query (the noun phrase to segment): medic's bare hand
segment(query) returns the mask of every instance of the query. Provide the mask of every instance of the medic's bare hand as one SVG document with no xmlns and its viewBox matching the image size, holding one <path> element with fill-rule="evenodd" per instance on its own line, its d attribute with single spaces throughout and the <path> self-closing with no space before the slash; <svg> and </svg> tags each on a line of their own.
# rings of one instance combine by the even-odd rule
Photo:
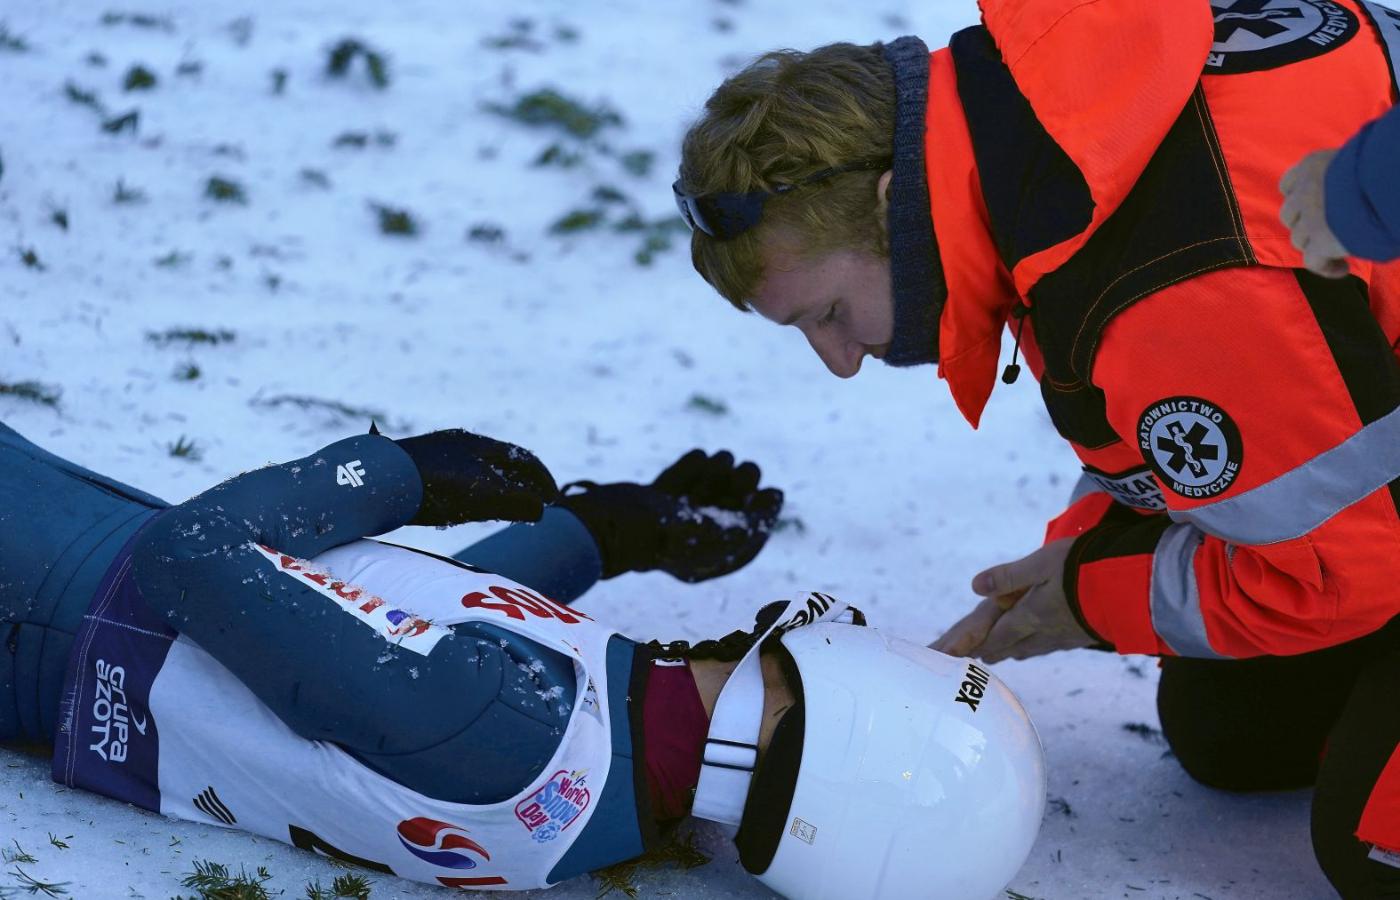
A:
<svg viewBox="0 0 1400 900">
<path fill-rule="evenodd" d="M 423 499 L 418 513 L 410 524 L 439 526 L 489 520 L 536 521 L 542 516 L 544 508 L 558 498 L 558 487 L 552 475 L 540 460 L 524 448 L 459 429 L 451 429 L 395 440 L 396 444 L 408 454 L 418 469 L 423 485 Z"/>
<path fill-rule="evenodd" d="M 1096 641 L 1077 623 L 1063 589 L 1063 571 L 1073 540 L 1068 538 L 1047 544 L 1026 557 L 990 568 L 974 576 L 972 590 L 985 598 L 977 608 L 931 646 L 954 655 L 971 655 L 993 664 L 1006 659 L 1025 659 L 1061 650 L 1092 646 Z"/>
<path fill-rule="evenodd" d="M 1011 608 L 1024 592 L 1010 595 L 983 599 L 974 609 L 951 627 L 928 647 L 956 657 L 968 656 L 982 645 L 996 622 Z"/>
</svg>

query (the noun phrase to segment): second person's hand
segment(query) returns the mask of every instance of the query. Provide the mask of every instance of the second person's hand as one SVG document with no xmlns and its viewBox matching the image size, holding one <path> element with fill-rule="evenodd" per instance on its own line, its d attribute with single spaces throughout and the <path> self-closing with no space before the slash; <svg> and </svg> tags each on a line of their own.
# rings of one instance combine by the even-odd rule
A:
<svg viewBox="0 0 1400 900">
<path fill-rule="evenodd" d="M 1290 231 L 1293 245 L 1304 254 L 1304 266 L 1313 272 L 1324 277 L 1341 278 L 1348 274 L 1347 252 L 1327 223 L 1325 186 L 1328 167 L 1337 154 L 1337 150 L 1324 150 L 1309 154 L 1283 176 L 1279 187 L 1284 196 L 1280 217 Z"/>
</svg>

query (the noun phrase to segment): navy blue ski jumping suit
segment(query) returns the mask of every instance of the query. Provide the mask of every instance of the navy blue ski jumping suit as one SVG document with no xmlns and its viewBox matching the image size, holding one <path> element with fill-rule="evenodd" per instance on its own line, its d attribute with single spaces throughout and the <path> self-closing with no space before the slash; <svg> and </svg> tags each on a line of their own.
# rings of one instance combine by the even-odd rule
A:
<svg viewBox="0 0 1400 900">
<path fill-rule="evenodd" d="M 59 720 L 60 696 L 69 650 L 104 572 L 130 554 L 137 583 L 152 610 L 219 660 L 301 737 L 335 742 L 358 760 L 415 791 L 458 803 L 494 803 L 516 794 L 550 758 L 567 724 L 576 687 L 570 660 L 519 635 L 480 622 L 452 626 L 459 639 L 441 643 L 428 660 L 384 659 L 384 642 L 293 579 L 267 579 L 247 542 L 253 540 L 306 559 L 344 543 L 402 527 L 417 513 L 423 487 L 414 463 L 393 441 L 373 434 L 348 438 L 306 458 L 243 474 L 176 507 L 50 454 L 0 423 L 0 741 L 51 743 Z M 456 559 L 510 577 L 565 603 L 578 597 L 600 578 L 601 562 L 592 536 L 570 512 L 550 507 L 537 525 L 513 525 L 456 554 Z M 599 806 L 616 805 L 616 815 L 594 815 L 601 827 L 587 829 L 551 876 L 560 879 L 645 850 L 631 777 L 611 779 Z M 625 699 L 634 669 L 636 644 L 616 636 L 608 651 L 609 684 Z M 341 457 L 360 460 L 371 475 L 357 491 L 340 490 L 320 469 Z M 626 702 L 615 702 L 621 721 L 613 723 L 615 762 L 631 769 L 632 742 Z"/>
</svg>

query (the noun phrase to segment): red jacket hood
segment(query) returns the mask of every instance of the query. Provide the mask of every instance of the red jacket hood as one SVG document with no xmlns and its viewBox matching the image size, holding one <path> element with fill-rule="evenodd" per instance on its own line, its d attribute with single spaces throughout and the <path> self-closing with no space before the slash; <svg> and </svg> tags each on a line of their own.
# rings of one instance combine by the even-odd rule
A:
<svg viewBox="0 0 1400 900">
<path fill-rule="evenodd" d="M 962 107 L 952 57 L 946 48 L 931 54 L 925 143 L 932 216 L 949 293 L 939 325 L 939 376 L 946 379 L 961 412 L 975 428 L 996 381 L 1002 332 L 1013 305 L 1026 298 L 1038 280 L 1067 261 L 1122 203 L 1197 86 L 1214 37 L 1213 13 L 1207 3 L 1127 3 L 1104 0 L 980 0 L 983 19 L 1015 81 L 1046 130 L 1084 175 L 1094 204 L 1091 222 L 1081 234 L 1026 258 L 1008 273 L 992 240 L 978 172 Z"/>
</svg>

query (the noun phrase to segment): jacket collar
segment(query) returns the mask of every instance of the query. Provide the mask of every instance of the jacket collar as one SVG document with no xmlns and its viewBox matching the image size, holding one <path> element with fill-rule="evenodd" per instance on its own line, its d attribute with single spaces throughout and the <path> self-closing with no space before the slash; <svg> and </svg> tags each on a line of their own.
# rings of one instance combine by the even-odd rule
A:
<svg viewBox="0 0 1400 900">
<path fill-rule="evenodd" d="M 937 362 L 939 342 L 939 319 L 947 294 L 947 290 L 931 217 L 925 153 L 925 133 L 929 80 L 929 50 L 918 37 L 905 36 L 883 47 L 883 55 L 892 68 L 896 98 L 896 121 L 893 142 L 893 175 L 890 185 L 887 217 L 894 312 L 894 333 L 884 361 L 892 366 L 908 366 Z"/>
</svg>

